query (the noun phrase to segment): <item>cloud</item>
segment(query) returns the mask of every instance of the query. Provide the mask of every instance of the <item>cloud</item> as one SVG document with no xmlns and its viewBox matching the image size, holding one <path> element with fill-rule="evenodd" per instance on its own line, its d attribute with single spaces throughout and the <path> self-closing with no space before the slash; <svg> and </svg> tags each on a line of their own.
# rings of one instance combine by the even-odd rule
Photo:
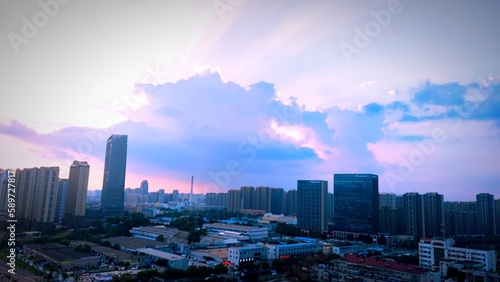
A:
<svg viewBox="0 0 500 282">
<path fill-rule="evenodd" d="M 295 188 L 297 179 L 331 179 L 334 173 L 373 173 L 384 175 L 398 169 L 401 159 L 409 156 L 420 143 L 432 138 L 432 129 L 439 128 L 446 129 L 455 150 L 461 151 L 475 141 L 458 134 L 465 129 L 489 146 L 494 143 L 483 140 L 497 140 L 499 136 L 491 133 L 498 129 L 499 84 L 494 82 L 486 88 L 478 85 L 438 84 L 427 82 L 415 89 L 409 101 L 394 100 L 386 104 L 370 102 L 355 110 L 344 109 L 334 106 L 314 111 L 292 98 L 286 101 L 277 99 L 275 84 L 264 81 L 246 85 L 223 80 L 218 72 L 208 69 L 185 79 L 161 84 L 137 84 L 135 91 L 139 91 L 144 103 L 128 111 L 127 120 L 104 129 L 74 126 L 43 134 L 16 121 L 0 125 L 0 133 L 38 145 L 44 150 L 32 152 L 48 159 L 68 161 L 89 159 L 101 161 L 92 163 L 93 171 L 102 171 L 106 140 L 113 133 L 129 135 L 127 175 L 133 175 L 126 186 L 135 187 L 143 178 L 158 181 L 172 179 L 188 179 L 193 174 L 204 192 L 221 191 L 246 185 L 263 185 L 283 187 L 287 189 Z M 420 176 L 438 169 L 453 156 L 453 151 L 440 149 L 440 153 L 428 158 L 425 169 L 419 168 L 415 175 Z M 414 177 L 394 188 L 400 190 L 415 184 L 418 180 Z M 388 191 L 387 183 L 381 183 L 381 191 Z M 152 187 L 162 187 L 161 183 L 152 183 Z M 436 183 L 452 180 L 435 179 Z M 469 125 L 469 121 L 479 122 L 474 126 Z M 452 96 L 456 90 L 459 98 Z M 474 160 L 474 153 L 467 160 Z M 478 129 L 477 134 L 468 131 Z M 476 145 L 475 150 L 484 150 Z M 477 91 L 484 94 L 479 97 Z"/>
<path fill-rule="evenodd" d="M 362 88 L 364 87 L 375 84 L 378 82 L 375 80 L 372 80 L 364 82 L 357 86 Z"/>
</svg>

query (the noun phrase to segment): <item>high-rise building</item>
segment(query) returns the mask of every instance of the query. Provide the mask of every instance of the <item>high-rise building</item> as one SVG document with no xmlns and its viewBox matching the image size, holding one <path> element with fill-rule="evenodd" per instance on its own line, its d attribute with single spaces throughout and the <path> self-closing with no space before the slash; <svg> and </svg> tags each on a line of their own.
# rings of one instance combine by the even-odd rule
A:
<svg viewBox="0 0 500 282">
<path fill-rule="evenodd" d="M 127 143 L 128 137 L 125 135 L 119 135 L 113 134 L 108 138 L 107 142 L 105 163 L 102 194 L 101 201 L 101 208 L 103 216 L 118 216 L 123 214 L 124 210 L 124 190 L 127 153 Z"/>
<path fill-rule="evenodd" d="M 409 235 L 414 237 L 416 239 L 422 238 L 424 233 L 423 229 L 423 225 L 424 217 L 422 207 L 422 196 L 415 192 L 410 192 L 403 195 L 403 207 L 405 222 L 405 227 L 404 231 L 405 235 Z"/>
<path fill-rule="evenodd" d="M 378 231 L 379 217 L 379 203 L 378 176 L 373 174 L 334 174 L 334 230 L 370 234 L 376 234 Z"/>
<path fill-rule="evenodd" d="M 490 236 L 495 235 L 496 230 L 495 207 L 494 197 L 492 194 L 484 193 L 480 193 L 476 195 L 479 224 L 479 229 L 481 234 L 486 236 Z"/>
<path fill-rule="evenodd" d="M 241 195 L 240 190 L 229 190 L 228 193 L 228 211 L 231 212 L 238 212 L 241 210 L 242 206 Z"/>
<path fill-rule="evenodd" d="M 424 218 L 423 227 L 423 237 L 430 238 L 441 236 L 441 237 L 445 236 L 444 215 L 444 209 L 443 205 L 444 203 L 444 199 L 442 194 L 434 193 L 425 193 L 422 198 Z"/>
<path fill-rule="evenodd" d="M 58 190 L 56 205 L 56 210 L 55 221 L 58 222 L 63 220 L 66 210 L 67 193 L 68 187 L 68 179 L 59 179 Z"/>
<path fill-rule="evenodd" d="M 149 192 L 148 197 L 148 203 L 157 203 L 158 201 L 158 192 Z"/>
<path fill-rule="evenodd" d="M 148 195 L 149 191 L 148 192 L 149 187 L 148 182 L 147 180 L 143 180 L 140 185 L 140 190 L 142 195 Z"/>
<path fill-rule="evenodd" d="M 8 175 L 8 171 L 6 170 L 0 169 L 0 211 L 5 212 L 3 211 L 7 211 L 8 207 L 8 181 L 7 183 Z"/>
<path fill-rule="evenodd" d="M 48 224 L 54 223 L 56 211 L 56 206 L 58 187 L 59 167 L 41 167 L 36 168 L 17 170 L 16 175 L 15 182 L 17 186 L 15 191 L 18 191 L 18 197 L 17 216 L 20 220 L 21 225 L 28 229 L 33 229 L 40 228 Z"/>
<path fill-rule="evenodd" d="M 205 204 L 208 206 L 216 206 L 217 197 L 217 193 L 206 193 L 205 196 Z"/>
<path fill-rule="evenodd" d="M 395 199 L 396 207 L 395 205 L 396 211 L 396 234 L 401 235 L 405 234 L 404 233 L 405 227 L 406 218 L 405 220 L 404 213 L 403 196 L 401 195 L 396 195 L 396 201 Z"/>
<path fill-rule="evenodd" d="M 381 205 L 379 209 L 379 232 L 382 233 L 397 234 L 397 209 L 394 207 L 389 206 L 385 205 Z"/>
<path fill-rule="evenodd" d="M 217 195 L 216 206 L 220 206 L 223 207 L 228 208 L 228 193 L 217 193 Z"/>
<path fill-rule="evenodd" d="M 296 215 L 297 213 L 297 190 L 288 190 L 286 196 L 286 215 Z"/>
<path fill-rule="evenodd" d="M 240 190 L 242 201 L 242 209 L 254 209 L 253 203 L 254 205 L 254 200 L 255 188 L 250 186 L 243 186 L 245 187 L 241 187 Z"/>
<path fill-rule="evenodd" d="M 495 209 L 496 227 L 496 234 L 494 235 L 500 236 L 500 199 L 495 199 Z"/>
<path fill-rule="evenodd" d="M 478 221 L 477 204 L 474 200 L 474 202 L 444 202 L 444 209 L 445 231 L 446 237 L 459 236 L 476 236 L 480 234 Z"/>
<path fill-rule="evenodd" d="M 160 203 L 164 203 L 164 199 L 165 191 L 164 189 L 159 189 L 158 192 L 158 202 Z"/>
<path fill-rule="evenodd" d="M 379 203 L 380 207 L 384 207 L 386 206 L 394 208 L 396 207 L 396 195 L 393 193 L 379 193 Z"/>
<path fill-rule="evenodd" d="M 259 210 L 264 210 L 268 213 L 271 209 L 271 188 L 269 187 L 265 187 L 259 186 L 261 187 L 256 187 L 254 197 L 254 209 Z"/>
<path fill-rule="evenodd" d="M 333 222 L 334 218 L 334 194 L 332 193 L 328 193 L 328 213 L 327 211 L 328 216 L 328 220 Z"/>
<path fill-rule="evenodd" d="M 70 168 L 69 176 L 68 180 L 67 197 L 65 209 L 65 222 L 71 225 L 80 225 L 84 222 L 86 207 L 86 199 L 88 187 L 89 175 L 90 167 L 86 161 L 74 161 Z"/>
<path fill-rule="evenodd" d="M 327 231 L 328 227 L 327 203 L 328 191 L 328 182 L 323 180 L 298 180 L 297 187 L 297 225 L 301 230 L 305 230 L 317 232 L 322 232 Z"/>
<path fill-rule="evenodd" d="M 266 212 L 270 212 L 274 214 L 284 214 L 284 208 L 283 210 L 285 203 L 285 194 L 283 189 L 281 188 L 272 188 L 271 191 L 271 206 L 269 210 L 266 210 Z"/>
</svg>

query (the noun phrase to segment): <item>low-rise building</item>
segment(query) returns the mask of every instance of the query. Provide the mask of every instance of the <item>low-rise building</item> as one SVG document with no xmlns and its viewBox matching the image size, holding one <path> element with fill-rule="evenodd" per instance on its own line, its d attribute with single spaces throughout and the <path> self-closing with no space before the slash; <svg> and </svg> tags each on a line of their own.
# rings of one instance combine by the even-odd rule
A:
<svg viewBox="0 0 500 282">
<path fill-rule="evenodd" d="M 388 260 L 369 257 L 359 256 L 352 254 L 347 254 L 342 258 L 331 260 L 332 267 L 320 266 L 316 266 L 312 267 L 310 272 L 311 278 L 315 281 L 357 281 L 374 282 L 378 281 L 405 282 L 440 282 L 440 276 L 438 272 L 433 272 L 413 264 L 398 263 L 392 260 Z"/>
<path fill-rule="evenodd" d="M 179 238 L 187 238 L 190 232 L 182 231 L 176 228 L 166 227 L 162 225 L 156 226 L 148 226 L 134 227 L 130 230 L 130 234 L 135 237 L 145 238 L 146 239 L 155 240 L 159 235 L 163 236 L 165 240 L 176 237 Z"/>
<path fill-rule="evenodd" d="M 217 263 L 221 263 L 225 261 L 228 261 L 228 248 L 213 248 L 215 249 L 194 250 L 191 251 L 190 255 L 197 258 L 202 259 L 209 261 L 213 261 Z"/>
<path fill-rule="evenodd" d="M 106 238 L 102 241 L 109 241 L 113 245 L 119 245 L 122 251 L 132 253 L 136 253 L 137 249 L 144 248 L 151 248 L 159 250 L 163 250 L 165 251 L 170 249 L 169 243 L 135 237 L 130 237 L 121 236 L 117 237 Z"/>
<path fill-rule="evenodd" d="M 444 239 L 434 239 L 422 238 L 419 243 L 419 253 L 420 265 L 425 268 L 435 270 L 439 270 L 441 261 L 445 259 L 455 262 L 462 262 L 466 261 L 471 262 L 477 262 L 482 264 L 482 270 L 496 272 L 497 268 L 497 253 L 493 250 L 484 250 L 454 247 L 455 242 L 452 238 Z"/>
<path fill-rule="evenodd" d="M 100 261 L 100 256 L 75 251 L 74 248 L 69 247 L 61 244 L 55 243 L 47 243 L 45 244 L 25 244 L 23 247 L 24 252 L 29 256 L 34 256 L 42 259 L 48 262 L 56 264 L 62 270 L 68 270 L 76 268 L 90 268 L 98 265 Z"/>
<path fill-rule="evenodd" d="M 269 260 L 289 258 L 294 256 L 303 255 L 308 255 L 323 254 L 323 245 L 319 243 L 297 243 L 295 244 L 285 244 L 281 245 L 275 244 L 266 244 L 267 250 L 268 248 L 267 254 Z"/>
<path fill-rule="evenodd" d="M 264 224 L 268 224 L 272 222 L 277 222 L 291 224 L 296 225 L 297 223 L 297 217 L 295 216 L 284 216 L 283 214 L 277 215 L 271 213 L 267 213 L 263 215 L 262 219 L 258 219 L 258 222 Z"/>
<path fill-rule="evenodd" d="M 185 257 L 169 253 L 155 249 L 149 248 L 140 248 L 136 251 L 140 254 L 144 254 L 148 258 L 150 258 L 153 262 L 157 263 L 160 259 L 166 260 L 166 267 L 185 270 L 189 267 L 188 266 L 189 260 Z"/>
<path fill-rule="evenodd" d="M 250 262 L 258 262 L 262 260 L 267 260 L 268 256 L 267 254 L 268 250 L 266 246 L 244 246 L 242 247 L 232 247 L 228 249 L 228 260 L 234 265 L 238 266 L 243 263 Z"/>
<path fill-rule="evenodd" d="M 207 229 L 208 235 L 223 236 L 229 234 L 233 234 L 237 237 L 248 237 L 249 240 L 257 240 L 267 238 L 269 233 L 267 227 L 259 227 L 240 225 L 231 224 L 215 223 L 207 223 L 203 224 L 203 228 Z"/>
</svg>

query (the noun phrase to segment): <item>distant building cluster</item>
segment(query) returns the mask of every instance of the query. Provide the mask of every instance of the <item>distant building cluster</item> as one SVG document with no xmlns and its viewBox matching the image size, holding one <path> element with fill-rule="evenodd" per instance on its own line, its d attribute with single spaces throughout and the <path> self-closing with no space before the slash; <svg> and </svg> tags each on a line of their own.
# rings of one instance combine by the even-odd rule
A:
<svg viewBox="0 0 500 282">
<path fill-rule="evenodd" d="M 333 174 L 333 193 L 328 193 L 328 180 L 298 180 L 296 189 L 286 191 L 282 188 L 246 186 L 223 193 L 187 194 L 174 190 L 167 194 L 163 188 L 152 193 L 147 180 L 143 180 L 138 188 L 124 188 L 128 137 L 124 135 L 111 135 L 107 141 L 102 191 L 88 191 L 90 165 L 85 161 L 74 161 L 70 166 L 68 178 L 60 178 L 58 167 L 25 168 L 16 170 L 17 202 L 17 217 L 23 230 L 34 230 L 58 223 L 74 227 L 84 227 L 91 218 L 119 216 L 126 212 L 141 212 L 156 225 L 134 227 L 129 230 L 132 237 L 119 237 L 105 238 L 106 246 L 76 241 L 71 242 L 71 247 L 89 245 L 90 253 L 82 254 L 60 244 L 25 244 L 24 251 L 31 257 L 51 262 L 63 269 L 78 267 L 94 267 L 103 261 L 115 263 L 125 261 L 140 265 L 153 265 L 157 267 L 184 269 L 198 261 L 212 266 L 217 262 L 237 267 L 245 264 L 307 256 L 338 254 L 341 258 L 334 259 L 329 266 L 318 264 L 301 268 L 316 281 L 358 280 L 375 281 L 439 281 L 453 268 L 463 271 L 470 281 L 487 281 L 497 269 L 497 253 L 493 250 L 456 247 L 453 238 L 500 235 L 500 199 L 495 200 L 492 194 L 478 193 L 474 202 L 444 202 L 444 195 L 433 192 L 422 194 L 412 192 L 401 195 L 379 192 L 378 176 L 374 174 Z M 162 208 L 181 210 L 200 210 L 219 209 L 261 216 L 253 225 L 240 219 L 220 220 L 216 222 L 206 220 L 196 228 L 207 232 L 195 243 L 191 242 L 192 234 L 167 225 L 179 218 L 156 217 Z M 368 256 L 369 251 L 384 252 L 384 248 L 371 248 L 361 243 L 343 244 L 357 238 L 364 238 L 367 243 L 378 243 L 390 246 L 406 241 L 420 240 L 418 245 L 419 265 L 398 263 L 390 259 L 381 259 Z M 290 225 L 306 234 L 314 233 L 326 241 L 302 237 L 283 238 L 276 230 Z M 0 169 L 0 212 L 7 211 L 7 172 Z M 327 241 L 334 236 L 341 240 Z"/>
</svg>

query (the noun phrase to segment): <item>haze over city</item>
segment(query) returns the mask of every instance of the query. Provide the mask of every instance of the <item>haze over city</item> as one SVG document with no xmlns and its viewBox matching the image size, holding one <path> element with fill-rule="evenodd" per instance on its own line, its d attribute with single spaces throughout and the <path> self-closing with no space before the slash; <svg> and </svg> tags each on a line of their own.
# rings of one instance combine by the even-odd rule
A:
<svg viewBox="0 0 500 282">
<path fill-rule="evenodd" d="M 0 89 L 3 93 L 0 105 L 0 168 L 23 168 L 59 165 L 61 178 L 66 177 L 73 160 L 87 161 L 90 166 L 89 190 L 102 189 L 106 139 L 112 134 L 128 135 L 126 188 L 136 188 L 146 178 L 152 190 L 189 192 L 191 175 L 195 180 L 195 193 L 221 192 L 247 185 L 297 189 L 297 179 L 326 179 L 332 193 L 333 173 L 371 173 L 379 175 L 379 192 L 436 192 L 444 194 L 445 200 L 474 200 L 477 193 L 484 192 L 499 197 L 500 69 L 499 3 L 462 1 L 431 3 L 411 1 L 371 1 L 366 3 L 318 1 L 221 1 L 151 1 L 146 4 L 133 1 L 74 1 L 63 4 L 41 24 L 35 15 L 44 9 L 36 2 L 2 2 L 0 22 L 1 42 Z M 37 29 L 25 27 L 27 21 Z"/>
</svg>

